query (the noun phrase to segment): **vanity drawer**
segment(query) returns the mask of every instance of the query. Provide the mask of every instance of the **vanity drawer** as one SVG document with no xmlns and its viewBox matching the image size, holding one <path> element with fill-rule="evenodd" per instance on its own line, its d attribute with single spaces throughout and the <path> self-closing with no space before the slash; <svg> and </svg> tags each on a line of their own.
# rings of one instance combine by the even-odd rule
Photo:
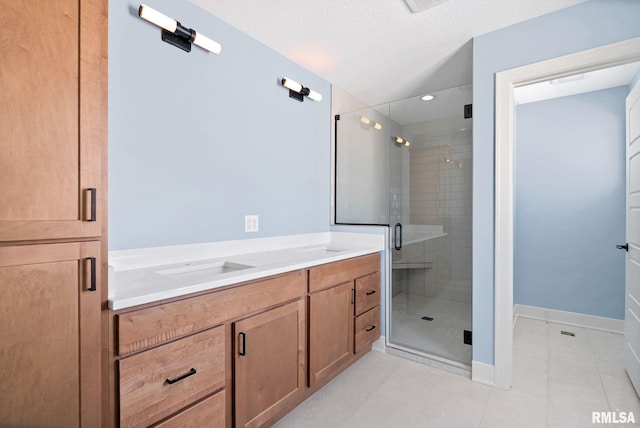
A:
<svg viewBox="0 0 640 428">
<path fill-rule="evenodd" d="M 305 295 L 306 289 L 304 270 L 299 270 L 287 274 L 243 284 L 207 294 L 133 311 L 116 314 L 117 340 L 117 354 L 121 356 L 147 348 L 245 315 L 260 311 L 287 301 L 297 299 Z"/>
<path fill-rule="evenodd" d="M 196 401 L 223 388 L 225 384 L 225 327 L 220 326 L 132 356 L 119 360 L 120 423 L 122 427 L 130 427 L 147 426 L 168 416 Z"/>
<path fill-rule="evenodd" d="M 376 306 L 376 307 L 357 317 L 355 321 L 355 354 L 368 350 L 373 342 L 380 336 L 380 306 Z"/>
<path fill-rule="evenodd" d="M 221 428 L 225 427 L 225 392 L 224 390 L 204 400 L 184 411 L 154 426 L 154 428 L 199 428 L 203 427 L 214 428 Z"/>
<path fill-rule="evenodd" d="M 356 294 L 355 315 L 359 315 L 380 304 L 380 272 L 375 273 L 356 279 L 355 286 Z"/>
<path fill-rule="evenodd" d="M 380 270 L 380 255 L 377 253 L 343 261 L 340 261 L 314 267 L 309 269 L 309 292 L 313 292 L 346 282 L 351 281 L 355 279 Z"/>
</svg>

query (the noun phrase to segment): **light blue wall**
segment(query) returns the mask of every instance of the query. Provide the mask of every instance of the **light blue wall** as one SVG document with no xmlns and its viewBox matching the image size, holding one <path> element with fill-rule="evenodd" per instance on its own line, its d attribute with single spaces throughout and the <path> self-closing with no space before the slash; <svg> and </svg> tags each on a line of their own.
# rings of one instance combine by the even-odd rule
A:
<svg viewBox="0 0 640 428">
<path fill-rule="evenodd" d="M 615 88 L 517 106 L 515 181 L 514 256 L 514 303 L 618 319 L 624 319 L 625 254 L 614 246 L 625 241 L 625 101 L 629 86 Z"/>
<path fill-rule="evenodd" d="M 214 56 L 195 46 L 189 54 L 161 41 L 160 29 L 136 16 L 139 2 L 111 0 L 109 15 L 109 249 L 121 249 L 329 231 L 330 217 L 330 84 L 185 0 L 153 0 L 148 4 L 222 44 L 222 53 Z M 319 103 L 308 100 L 300 103 L 288 97 L 288 91 L 278 84 L 282 76 L 288 76 L 321 93 L 325 98 Z M 244 214 L 259 214 L 260 233 L 244 233 Z"/>
<path fill-rule="evenodd" d="M 473 160 L 473 329 L 474 335 L 473 360 L 487 364 L 493 364 L 494 358 L 494 129 L 494 80 L 496 72 L 631 38 L 640 36 L 640 0 L 592 0 L 525 22 L 474 38 L 473 49 L 473 97 L 474 101 Z"/>
</svg>

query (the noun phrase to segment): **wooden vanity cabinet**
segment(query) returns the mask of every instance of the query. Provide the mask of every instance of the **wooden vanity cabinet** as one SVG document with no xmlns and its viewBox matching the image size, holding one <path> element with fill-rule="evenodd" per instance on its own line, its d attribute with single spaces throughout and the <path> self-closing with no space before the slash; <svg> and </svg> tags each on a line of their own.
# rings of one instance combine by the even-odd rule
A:
<svg viewBox="0 0 640 428">
<path fill-rule="evenodd" d="M 309 386 L 313 386 L 322 381 L 333 377 L 347 366 L 353 355 L 354 325 L 353 309 L 354 305 L 353 294 L 353 282 L 347 282 L 324 290 L 309 294 L 309 371 L 308 382 Z"/>
<path fill-rule="evenodd" d="M 309 341 L 309 364 L 308 385 L 312 388 L 316 388 L 326 383 L 371 348 L 372 343 L 379 337 L 380 303 L 380 254 L 374 254 L 322 265 L 308 269 Z"/>
<path fill-rule="evenodd" d="M 137 354 L 119 361 L 120 419 L 122 427 L 146 427 L 189 406 L 201 399 L 216 392 L 221 392 L 225 385 L 225 335 L 223 326 L 219 326 Z"/>
<path fill-rule="evenodd" d="M 380 306 L 380 254 L 373 254 L 238 284 L 225 288 L 118 311 L 113 314 L 113 354 L 116 370 L 118 419 L 121 427 L 249 427 L 270 426 L 368 351 L 379 336 Z"/>
<path fill-rule="evenodd" d="M 302 401 L 305 391 L 305 307 L 304 300 L 299 300 L 233 323 L 234 337 L 236 341 L 234 361 L 235 415 L 235 427 L 257 427 L 264 424 L 284 409 L 291 407 Z"/>
<path fill-rule="evenodd" d="M 117 367 L 118 413 L 121 427 L 157 426 L 168 427 L 231 427 L 235 418 L 235 426 L 260 426 L 302 401 L 305 392 L 306 350 L 305 272 L 301 270 L 178 299 L 117 311 L 113 317 L 115 337 L 113 352 Z"/>
<path fill-rule="evenodd" d="M 355 310 L 355 338 L 354 353 L 359 354 L 369 351 L 372 345 L 380 336 L 380 273 L 376 272 L 355 280 L 356 299 Z"/>
</svg>

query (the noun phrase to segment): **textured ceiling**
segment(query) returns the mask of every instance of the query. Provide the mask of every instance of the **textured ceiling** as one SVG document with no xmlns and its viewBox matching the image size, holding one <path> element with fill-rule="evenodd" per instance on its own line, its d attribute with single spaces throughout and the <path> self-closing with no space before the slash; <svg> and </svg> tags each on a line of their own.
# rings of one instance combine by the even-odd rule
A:
<svg viewBox="0 0 640 428">
<path fill-rule="evenodd" d="M 428 92 L 470 83 L 472 79 L 472 37 L 489 32 L 584 1 L 580 0 L 450 0 L 418 13 L 412 13 L 403 0 L 190 0 L 197 5 L 370 105 L 396 100 Z"/>
</svg>

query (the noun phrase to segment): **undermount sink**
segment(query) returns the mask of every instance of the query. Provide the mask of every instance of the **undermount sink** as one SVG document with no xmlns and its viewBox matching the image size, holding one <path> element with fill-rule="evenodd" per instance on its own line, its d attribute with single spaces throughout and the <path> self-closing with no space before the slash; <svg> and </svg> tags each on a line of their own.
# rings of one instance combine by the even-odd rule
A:
<svg viewBox="0 0 640 428">
<path fill-rule="evenodd" d="M 253 266 L 247 265 L 225 261 L 222 262 L 208 263 L 186 263 L 178 267 L 156 271 L 158 274 L 171 276 L 176 275 L 184 275 L 196 273 L 199 275 L 217 275 L 255 267 Z"/>
<path fill-rule="evenodd" d="M 315 247 L 302 249 L 298 250 L 298 252 L 303 253 L 312 253 L 310 252 L 319 253 L 335 253 L 344 251 L 347 249 L 343 249 L 334 247 L 322 246 L 318 246 L 320 247 Z"/>
</svg>

